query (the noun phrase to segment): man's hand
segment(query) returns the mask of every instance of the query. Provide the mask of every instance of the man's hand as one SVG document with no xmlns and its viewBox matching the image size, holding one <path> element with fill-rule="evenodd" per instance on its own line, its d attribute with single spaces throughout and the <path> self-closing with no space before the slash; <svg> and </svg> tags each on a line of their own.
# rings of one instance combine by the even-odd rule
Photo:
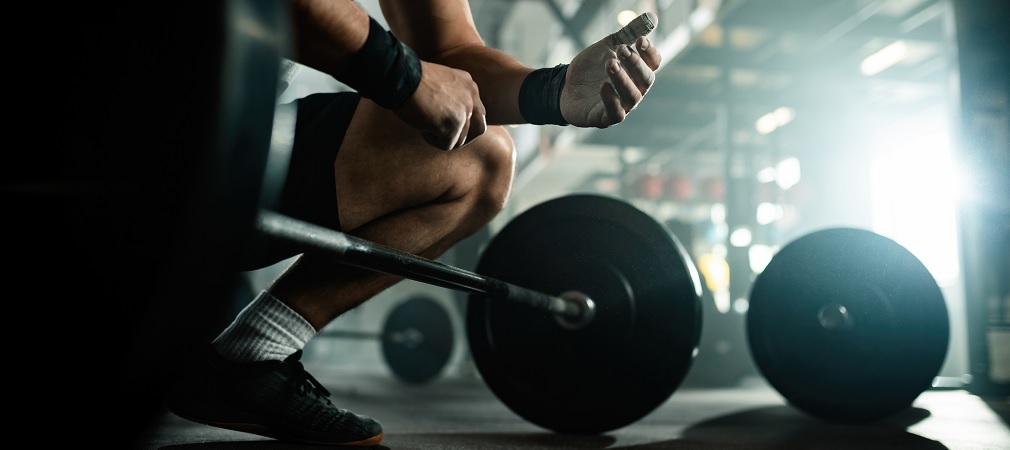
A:
<svg viewBox="0 0 1010 450">
<path fill-rule="evenodd" d="M 647 36 L 656 25 L 656 15 L 646 13 L 618 32 L 604 38 L 581 51 L 569 65 L 560 103 L 561 113 L 568 122 L 574 126 L 604 128 L 622 122 L 628 113 L 637 106 L 655 81 L 655 72 L 661 63 L 661 56 Z M 641 27 L 644 22 L 652 27 Z"/>
<path fill-rule="evenodd" d="M 422 61 L 422 76 L 420 84 L 408 102 L 394 112 L 408 124 L 421 131 L 426 141 L 437 148 L 447 151 L 458 148 L 475 139 L 487 130 L 485 108 L 479 96 L 478 86 L 467 72 L 436 64 Z"/>
</svg>

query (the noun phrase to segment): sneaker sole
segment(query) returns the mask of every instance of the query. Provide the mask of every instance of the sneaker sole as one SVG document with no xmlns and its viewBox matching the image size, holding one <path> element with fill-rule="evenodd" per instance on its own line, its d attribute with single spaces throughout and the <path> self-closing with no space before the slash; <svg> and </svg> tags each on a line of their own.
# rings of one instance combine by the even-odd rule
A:
<svg viewBox="0 0 1010 450">
<path fill-rule="evenodd" d="M 181 414 L 174 413 L 182 418 L 193 422 L 225 429 L 254 434 L 283 441 L 320 445 L 361 446 L 374 446 L 379 444 L 384 438 L 384 432 L 366 439 L 354 441 L 338 441 L 316 440 L 307 439 L 293 436 L 259 424 L 251 423 L 219 422 L 198 419 Z"/>
</svg>

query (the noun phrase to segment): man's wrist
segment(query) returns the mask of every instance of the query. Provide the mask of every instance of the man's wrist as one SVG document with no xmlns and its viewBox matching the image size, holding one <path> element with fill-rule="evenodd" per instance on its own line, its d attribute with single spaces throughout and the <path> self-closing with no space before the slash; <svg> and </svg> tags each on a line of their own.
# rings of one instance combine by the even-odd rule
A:
<svg viewBox="0 0 1010 450">
<path fill-rule="evenodd" d="M 357 91 L 362 97 L 367 98 L 387 109 L 397 109 L 407 102 L 419 86 L 421 78 L 421 63 L 415 52 L 382 27 L 377 21 L 370 17 L 369 34 L 363 47 L 352 57 L 351 61 L 338 79 Z"/>
<path fill-rule="evenodd" d="M 526 76 L 521 86 L 518 100 L 520 112 L 525 120 L 529 123 L 538 125 L 551 124 L 564 126 L 569 124 L 562 115 L 560 109 L 560 98 L 565 82 L 568 66 L 567 64 L 560 64 L 552 68 L 544 68 L 535 70 Z"/>
</svg>

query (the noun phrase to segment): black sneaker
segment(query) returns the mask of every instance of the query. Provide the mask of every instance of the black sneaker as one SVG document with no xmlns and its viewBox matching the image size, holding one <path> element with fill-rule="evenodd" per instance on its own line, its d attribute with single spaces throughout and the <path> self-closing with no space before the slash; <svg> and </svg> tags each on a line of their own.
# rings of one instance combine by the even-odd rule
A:
<svg viewBox="0 0 1010 450">
<path fill-rule="evenodd" d="M 270 361 L 247 363 L 234 363 L 226 360 L 209 347 L 183 375 L 167 402 L 171 412 L 187 420 L 217 427 L 250 433 L 285 441 L 312 444 L 356 446 L 373 446 L 379 444 L 383 437 L 381 425 L 370 417 L 356 414 L 334 406 L 329 399 L 330 393 L 305 370 L 299 359 L 302 352 L 298 351 L 282 361 Z"/>
</svg>

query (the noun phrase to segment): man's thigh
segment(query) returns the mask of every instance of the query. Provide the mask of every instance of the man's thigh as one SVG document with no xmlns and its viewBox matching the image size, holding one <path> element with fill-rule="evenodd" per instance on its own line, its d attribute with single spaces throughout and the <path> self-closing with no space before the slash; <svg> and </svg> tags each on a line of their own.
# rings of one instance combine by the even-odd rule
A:
<svg viewBox="0 0 1010 450">
<path fill-rule="evenodd" d="M 337 198 L 335 191 L 334 164 L 349 125 L 360 100 L 358 94 L 351 92 L 313 94 L 295 101 L 297 108 L 295 134 L 281 195 L 275 209 L 280 213 L 332 229 L 341 230 Z M 260 240 L 253 243 L 243 261 L 242 270 L 251 270 L 265 267 L 297 254 L 289 249 L 275 245 L 268 240 Z"/>
</svg>

